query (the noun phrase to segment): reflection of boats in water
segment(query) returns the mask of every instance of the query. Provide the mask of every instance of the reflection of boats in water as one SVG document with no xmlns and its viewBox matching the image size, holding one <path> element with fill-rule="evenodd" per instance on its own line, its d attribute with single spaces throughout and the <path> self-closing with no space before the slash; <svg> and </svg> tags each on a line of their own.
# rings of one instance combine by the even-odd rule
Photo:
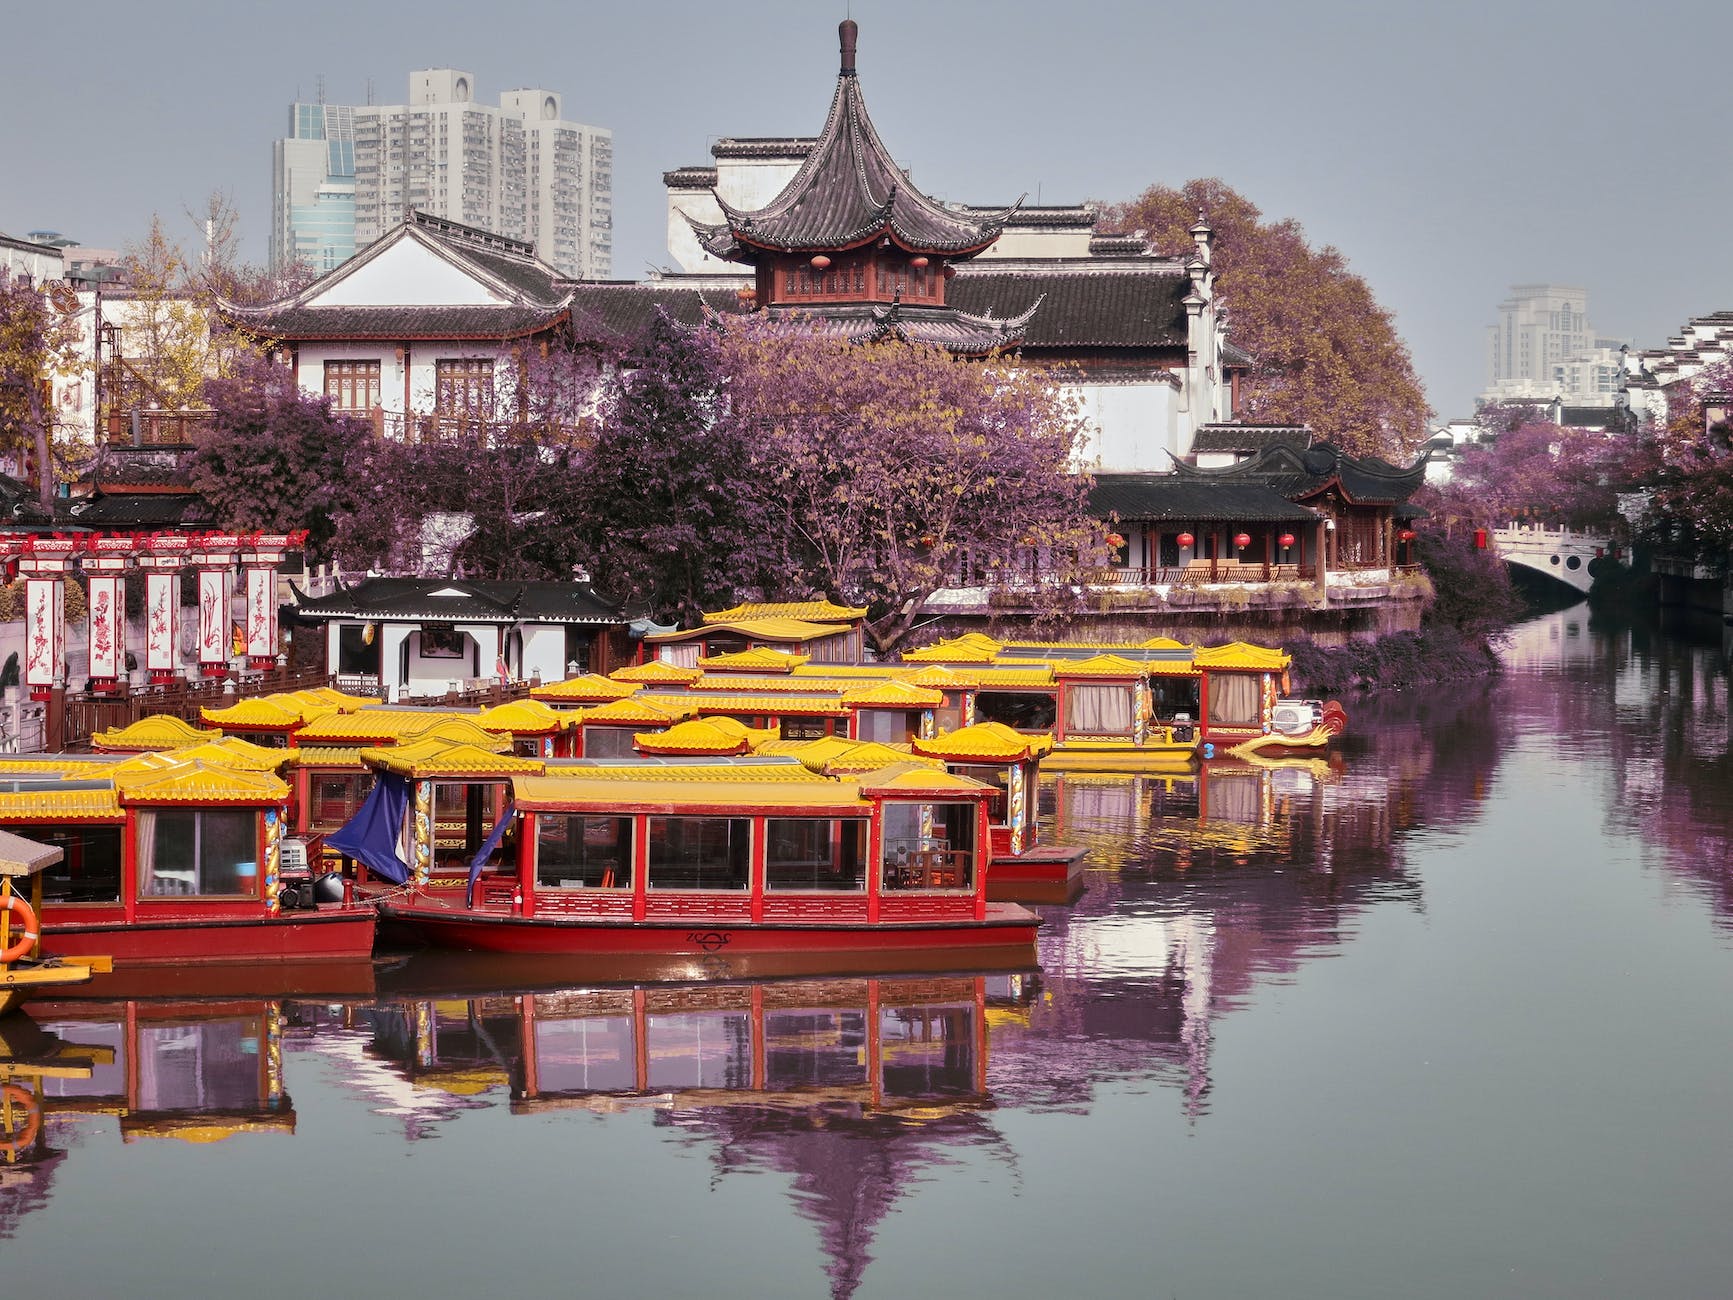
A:
<svg viewBox="0 0 1733 1300">
<path fill-rule="evenodd" d="M 445 1093 L 452 1115 L 492 1095 L 518 1115 L 651 1109 L 656 1120 L 711 1155 L 717 1174 L 768 1167 L 793 1175 L 797 1211 L 817 1223 L 835 1296 L 852 1293 L 870 1259 L 874 1228 L 924 1165 L 943 1162 L 957 1145 L 1001 1147 L 989 1119 L 988 1042 L 990 1025 L 1034 995 L 1034 980 L 1008 974 L 920 978 L 814 979 L 659 988 L 567 989 L 454 999 L 433 997 L 352 1009 L 356 1027 L 371 1026 L 368 1056 L 388 1063 L 418 1094 Z M 410 1121 L 414 1137 L 432 1108 L 424 1102 Z M 372 1089 L 390 1113 L 402 1113 L 376 1081 Z"/>
<path fill-rule="evenodd" d="M 48 1202 L 53 1177 L 77 1126 L 94 1116 L 114 1118 L 123 1143 L 155 1138 L 207 1144 L 241 1133 L 293 1133 L 296 1115 L 282 1084 L 282 1012 L 277 1001 L 236 1002 L 37 1002 L 31 1015 L 13 1015 L 0 1024 L 0 1238 L 8 1236 L 19 1218 Z"/>
</svg>

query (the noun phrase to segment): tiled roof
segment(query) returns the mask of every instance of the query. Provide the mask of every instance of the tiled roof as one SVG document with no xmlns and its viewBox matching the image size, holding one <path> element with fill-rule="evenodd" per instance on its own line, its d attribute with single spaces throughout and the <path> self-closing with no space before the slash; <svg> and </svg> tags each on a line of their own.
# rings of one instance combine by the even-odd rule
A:
<svg viewBox="0 0 1733 1300">
<path fill-rule="evenodd" d="M 687 687 L 694 692 L 707 691 L 765 693 L 825 693 L 836 694 L 856 684 L 843 679 L 836 679 L 812 673 L 798 671 L 784 675 L 768 676 L 729 672 L 706 673 Z"/>
<path fill-rule="evenodd" d="M 906 662 L 965 663 L 988 663 L 1000 652 L 1001 644 L 982 633 L 970 632 L 921 648 L 904 652 L 902 658 Z"/>
<path fill-rule="evenodd" d="M 171 714 L 153 714 L 140 719 L 124 728 L 96 732 L 91 736 L 92 744 L 98 749 L 110 751 L 153 751 L 185 748 L 222 737 L 220 730 L 199 728 Z"/>
<path fill-rule="evenodd" d="M 709 190 L 718 183 L 718 169 L 713 166 L 694 166 L 677 168 L 663 173 L 663 184 L 669 189 L 692 190 Z"/>
<path fill-rule="evenodd" d="M 541 701 L 527 699 L 509 701 L 484 710 L 475 720 L 476 724 L 488 731 L 522 735 L 543 735 L 563 730 L 575 724 L 573 712 L 554 710 Z"/>
<path fill-rule="evenodd" d="M 119 805 L 116 792 L 112 787 L 68 789 L 45 788 L 21 792 L 0 791 L 0 825 L 49 824 L 123 821 L 125 814 Z"/>
<path fill-rule="evenodd" d="M 233 705 L 217 708 L 204 707 L 199 710 L 204 721 L 214 726 L 256 729 L 289 730 L 300 725 L 311 716 L 321 716 L 339 711 L 334 704 L 314 709 L 276 697 L 254 697 L 238 701 Z"/>
<path fill-rule="evenodd" d="M 296 612 L 304 619 L 344 619 L 509 625 L 521 622 L 579 624 L 616 624 L 624 622 L 618 608 L 601 599 L 587 583 L 572 582 L 397 578 L 375 577 L 324 597 L 303 601 Z"/>
<path fill-rule="evenodd" d="M 580 713 L 580 725 L 664 726 L 696 714 L 696 706 L 687 700 L 660 696 L 654 704 L 637 697 L 614 701 Z"/>
<path fill-rule="evenodd" d="M 281 803 L 288 798 L 289 788 L 285 781 L 274 775 L 220 766 L 200 761 L 186 761 L 148 771 L 116 774 L 114 780 L 122 804 L 198 804 L 265 805 Z"/>
<path fill-rule="evenodd" d="M 1424 481 L 1426 456 L 1407 467 L 1397 467 L 1377 457 L 1354 458 L 1331 443 L 1319 442 L 1301 450 L 1281 444 L 1270 446 L 1253 458 L 1228 467 L 1205 469 L 1176 462 L 1173 476 L 1212 493 L 1237 484 L 1266 486 L 1290 501 L 1300 500 L 1336 484 L 1349 502 L 1359 504 L 1394 504 L 1406 500 Z"/>
<path fill-rule="evenodd" d="M 915 189 L 878 136 L 868 114 L 853 65 L 853 22 L 844 22 L 844 64 L 825 126 L 787 186 L 763 208 L 742 211 L 722 203 L 725 222 L 714 227 L 693 223 L 705 250 L 724 260 L 754 260 L 757 250 L 839 250 L 886 234 L 909 251 L 937 254 L 973 253 L 991 244 L 998 236 L 1008 212 L 980 218 L 944 206 Z"/>
<path fill-rule="evenodd" d="M 602 703 L 627 697 L 639 689 L 639 684 L 616 681 L 602 675 L 591 673 L 568 679 L 564 681 L 532 688 L 531 698 L 562 703 Z"/>
<path fill-rule="evenodd" d="M 680 768 L 640 767 L 603 770 L 561 769 L 553 776 L 517 778 L 512 783 L 516 806 L 523 811 L 543 811 L 698 807 L 744 809 L 760 807 L 861 814 L 865 812 L 855 786 L 828 780 L 791 763 L 781 769 L 789 775 L 766 780 L 745 769 L 740 774 L 718 772 L 707 764 L 703 776 L 695 780 Z"/>
<path fill-rule="evenodd" d="M 633 740 L 640 751 L 650 754 L 693 754 L 697 755 L 742 754 L 750 751 L 756 743 L 774 738 L 775 729 L 753 729 L 731 718 L 709 718 L 685 721 L 661 731 L 636 735 Z"/>
<path fill-rule="evenodd" d="M 735 692 L 711 691 L 680 696 L 652 695 L 637 697 L 646 702 L 665 707 L 685 706 L 695 713 L 706 716 L 727 714 L 806 716 L 846 716 L 847 712 L 838 693 L 812 694 L 763 691 L 753 693 L 742 690 Z"/>
<path fill-rule="evenodd" d="M 943 703 L 943 694 L 941 690 L 921 686 L 906 680 L 891 679 L 847 691 L 842 697 L 842 703 L 851 708 L 898 708 L 911 709 L 936 707 Z"/>
<path fill-rule="evenodd" d="M 769 647 L 759 647 L 748 650 L 699 657 L 698 665 L 708 670 L 724 670 L 728 672 L 774 672 L 787 673 L 810 660 L 810 656 L 788 652 Z"/>
<path fill-rule="evenodd" d="M 675 643 L 727 632 L 737 633 L 751 640 L 774 642 L 800 642 L 838 636 L 848 630 L 836 623 L 814 622 L 781 617 L 765 617 L 711 623 L 694 628 L 648 634 L 644 639 L 647 644 Z"/>
<path fill-rule="evenodd" d="M 1288 667 L 1291 657 L 1279 649 L 1242 642 L 1234 642 L 1214 647 L 1199 647 L 1194 654 L 1195 665 L 1204 668 L 1216 667 L 1278 672 Z"/>
<path fill-rule="evenodd" d="M 805 158 L 817 142 L 816 137 L 783 137 L 723 137 L 712 143 L 710 151 L 714 158 Z"/>
<path fill-rule="evenodd" d="M 1006 319 L 962 312 L 953 307 L 921 307 L 896 304 L 866 304 L 831 307 L 771 307 L 763 313 L 768 319 L 807 328 L 816 334 L 846 338 L 856 342 L 871 342 L 893 337 L 908 342 L 943 348 L 963 355 L 981 355 L 1012 347 L 1022 339 L 1041 302 L 1038 298 L 1029 298 L 1022 313 Z"/>
<path fill-rule="evenodd" d="M 73 499 L 65 504 L 64 514 L 70 522 L 92 528 L 121 529 L 138 527 L 205 526 L 215 523 L 215 513 L 201 494 L 188 492 L 159 492 L 133 493 L 102 491 L 86 497 Z"/>
<path fill-rule="evenodd" d="M 690 326 L 702 322 L 706 312 L 740 314 L 745 310 L 733 288 L 672 286 L 664 282 L 575 282 L 571 284 L 571 311 L 574 331 L 579 338 L 594 335 L 632 341 L 644 336 L 662 312 L 675 322 Z"/>
<path fill-rule="evenodd" d="M 860 788 L 864 794 L 905 796 L 931 794 L 942 797 L 979 796 L 987 794 L 990 788 L 980 782 L 914 762 L 905 762 L 859 777 Z"/>
<path fill-rule="evenodd" d="M 1054 678 L 1106 677 L 1113 678 L 1134 678 L 1143 675 L 1144 665 L 1119 655 L 1108 653 L 1101 653 L 1085 659 L 1053 664 Z"/>
<path fill-rule="evenodd" d="M 654 659 L 641 664 L 614 670 L 609 677 L 618 682 L 641 684 L 688 684 L 697 680 L 704 674 L 696 667 L 688 668 L 660 659 Z"/>
<path fill-rule="evenodd" d="M 1190 522 L 1277 522 L 1316 523 L 1316 514 L 1261 483 L 1197 483 L 1173 474 L 1097 474 L 1088 494 L 1089 509 L 1099 516 L 1115 515 L 1122 520 Z"/>
<path fill-rule="evenodd" d="M 243 317 L 247 329 L 268 337 L 302 340 L 338 339 L 429 340 L 501 340 L 519 338 L 551 328 L 567 316 L 567 307 L 506 304 L 479 306 L 447 305 L 371 306 L 296 306 L 279 309 L 266 316 Z"/>
<path fill-rule="evenodd" d="M 1054 742 L 1051 734 L 1027 735 L 995 721 L 971 725 L 932 739 L 917 739 L 910 742 L 913 753 L 952 762 L 966 762 L 982 760 L 1013 762 L 1044 755 L 1052 750 Z"/>
<path fill-rule="evenodd" d="M 475 745 L 429 740 L 407 745 L 363 749 L 360 756 L 363 763 L 373 768 L 416 779 L 439 776 L 476 778 L 541 774 L 546 768 L 542 761 L 489 750 Z"/>
<path fill-rule="evenodd" d="M 703 623 L 709 624 L 768 618 L 789 619 L 815 623 L 851 623 L 863 617 L 867 612 L 866 607 L 849 607 L 838 605 L 826 599 L 806 601 L 740 604 L 725 610 L 703 614 Z"/>
<path fill-rule="evenodd" d="M 1202 424 L 1193 434 L 1192 451 L 1218 451 L 1257 452 L 1274 445 L 1285 445 L 1304 449 L 1312 440 L 1312 432 L 1308 426 L 1276 425 L 1253 425 L 1226 422 Z"/>
<path fill-rule="evenodd" d="M 1152 258 L 1089 260 L 1014 262 L 1010 259 L 990 259 L 962 265 L 946 290 L 946 303 L 967 313 L 1010 315 L 1040 304 L 1021 332 L 1022 349 L 1094 347 L 1131 348 L 1184 348 L 1187 340 L 1184 300 L 1191 284 L 1177 264 Z"/>
</svg>

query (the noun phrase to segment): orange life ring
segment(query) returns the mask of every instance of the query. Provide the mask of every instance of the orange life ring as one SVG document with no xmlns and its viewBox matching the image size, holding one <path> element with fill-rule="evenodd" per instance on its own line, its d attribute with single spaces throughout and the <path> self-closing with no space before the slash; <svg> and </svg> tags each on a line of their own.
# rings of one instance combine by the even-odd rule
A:
<svg viewBox="0 0 1733 1300">
<path fill-rule="evenodd" d="M 36 916 L 28 903 L 19 895 L 9 895 L 0 900 L 8 910 L 18 915 L 22 933 L 16 942 L 0 953 L 0 963 L 8 963 L 18 960 L 31 952 L 39 936 Z"/>
<path fill-rule="evenodd" d="M 0 1084 L 0 1095 L 4 1095 L 13 1107 L 22 1107 L 24 1112 L 23 1126 L 14 1134 L 0 1127 L 0 1153 L 15 1155 L 25 1152 L 33 1145 L 41 1129 L 42 1113 L 39 1101 L 33 1094 L 15 1083 Z"/>
</svg>

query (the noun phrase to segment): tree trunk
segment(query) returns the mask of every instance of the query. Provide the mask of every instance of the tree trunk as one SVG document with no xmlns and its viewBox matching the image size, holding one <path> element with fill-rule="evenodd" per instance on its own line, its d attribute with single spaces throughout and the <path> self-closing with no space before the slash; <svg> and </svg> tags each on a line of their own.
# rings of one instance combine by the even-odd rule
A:
<svg viewBox="0 0 1733 1300">
<path fill-rule="evenodd" d="M 39 499 L 44 508 L 52 514 L 55 489 L 55 481 L 51 456 L 50 416 L 40 388 L 32 385 L 31 415 L 35 433 L 35 451 L 38 469 L 37 475 Z"/>
</svg>

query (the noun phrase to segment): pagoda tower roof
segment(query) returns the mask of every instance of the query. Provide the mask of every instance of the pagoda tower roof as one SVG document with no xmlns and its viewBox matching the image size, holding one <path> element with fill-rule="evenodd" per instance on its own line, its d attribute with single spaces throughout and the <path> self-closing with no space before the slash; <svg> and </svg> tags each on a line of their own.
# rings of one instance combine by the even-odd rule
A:
<svg viewBox="0 0 1733 1300">
<path fill-rule="evenodd" d="M 823 131 L 811 146 L 799 171 L 770 203 L 754 211 L 734 208 L 716 196 L 726 221 L 716 225 L 692 222 L 701 244 L 713 256 L 727 261 L 754 262 L 760 252 L 836 252 L 886 238 L 912 254 L 941 255 L 953 260 L 973 256 L 993 244 L 1018 204 L 1000 211 L 954 210 L 919 192 L 896 164 L 876 132 L 866 108 L 854 63 L 858 25 L 851 19 L 840 24 L 841 64 L 836 91 Z"/>
</svg>

